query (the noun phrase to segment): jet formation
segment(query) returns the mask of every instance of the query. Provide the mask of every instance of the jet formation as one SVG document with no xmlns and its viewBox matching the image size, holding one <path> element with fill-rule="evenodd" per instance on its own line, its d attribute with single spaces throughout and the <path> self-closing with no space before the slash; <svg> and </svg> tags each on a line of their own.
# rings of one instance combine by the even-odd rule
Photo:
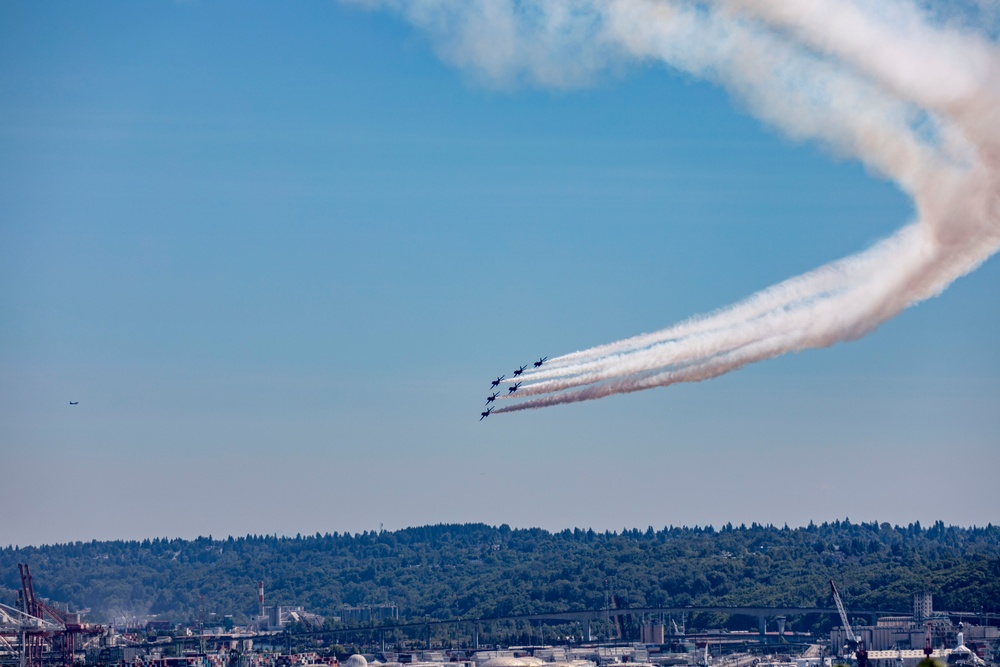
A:
<svg viewBox="0 0 1000 667">
<path fill-rule="evenodd" d="M 491 381 L 490 390 L 496 389 L 507 376 L 502 374 L 495 379 Z M 494 403 L 500 395 L 500 391 L 496 391 L 486 397 L 486 405 Z M 522 381 L 519 381 L 508 387 L 508 396 L 513 394 L 522 386 Z M 518 377 L 528 368 L 529 364 L 526 364 L 514 370 L 511 377 Z M 479 421 L 488 417 L 495 408 L 495 404 L 482 412 Z M 533 363 L 533 368 L 540 368 L 549 358 L 544 356 L 537 361 Z"/>
</svg>

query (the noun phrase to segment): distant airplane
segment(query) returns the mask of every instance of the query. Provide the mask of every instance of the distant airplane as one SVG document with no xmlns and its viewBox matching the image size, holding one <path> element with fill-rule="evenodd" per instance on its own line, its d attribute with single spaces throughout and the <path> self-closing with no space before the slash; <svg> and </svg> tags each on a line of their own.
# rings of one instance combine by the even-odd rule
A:
<svg viewBox="0 0 1000 667">
<path fill-rule="evenodd" d="M 481 421 L 490 415 L 490 414 L 494 408 L 492 407 L 491 407 L 481 413 L 480 421 Z"/>
<path fill-rule="evenodd" d="M 79 403 L 79 401 L 70 401 L 69 404 L 72 405 L 78 405 Z"/>
<path fill-rule="evenodd" d="M 517 391 L 520 386 L 521 386 L 522 382 L 518 382 L 514 385 L 509 387 L 508 390 L 509 394 L 511 394 Z"/>
<path fill-rule="evenodd" d="M 537 368 L 543 365 L 544 362 L 547 361 L 547 357 L 543 357 L 538 360 L 538 361 L 534 362 L 533 367 Z"/>
<path fill-rule="evenodd" d="M 495 401 L 499 394 L 499 392 L 497 392 L 487 397 L 486 402 L 488 404 L 494 401 Z"/>
<path fill-rule="evenodd" d="M 498 378 L 491 382 L 491 388 L 495 388 L 496 387 L 501 383 L 504 378 L 505 380 L 505 375 L 502 375 L 498 377 Z"/>
<path fill-rule="evenodd" d="M 513 377 L 516 377 L 522 374 L 525 369 L 527 368 L 527 365 L 523 365 L 525 366 L 522 366 L 513 373 Z"/>
</svg>

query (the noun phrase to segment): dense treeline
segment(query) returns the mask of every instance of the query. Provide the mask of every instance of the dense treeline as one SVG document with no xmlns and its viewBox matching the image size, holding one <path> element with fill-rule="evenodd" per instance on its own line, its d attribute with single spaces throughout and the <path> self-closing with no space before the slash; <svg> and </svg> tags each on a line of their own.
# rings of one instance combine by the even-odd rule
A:
<svg viewBox="0 0 1000 667">
<path fill-rule="evenodd" d="M 852 608 L 909 611 L 914 591 L 931 591 L 938 609 L 1000 612 L 1000 526 L 962 528 L 936 523 L 930 527 L 838 522 L 793 529 L 762 525 L 628 530 L 617 533 L 575 529 L 552 533 L 539 529 L 513 529 L 479 524 L 430 526 L 393 531 L 287 537 L 267 536 L 75 543 L 36 547 L 10 547 L 0 550 L 0 601 L 12 605 L 19 582 L 17 562 L 31 564 L 37 594 L 78 609 L 92 608 L 92 619 L 121 614 L 161 614 L 178 621 L 197 617 L 201 595 L 206 611 L 246 618 L 256 609 L 256 582 L 265 581 L 268 604 L 296 604 L 321 614 L 333 614 L 342 605 L 396 603 L 402 619 L 473 617 L 604 607 L 612 590 L 618 606 L 735 605 L 829 606 L 828 580 L 834 579 Z"/>
</svg>

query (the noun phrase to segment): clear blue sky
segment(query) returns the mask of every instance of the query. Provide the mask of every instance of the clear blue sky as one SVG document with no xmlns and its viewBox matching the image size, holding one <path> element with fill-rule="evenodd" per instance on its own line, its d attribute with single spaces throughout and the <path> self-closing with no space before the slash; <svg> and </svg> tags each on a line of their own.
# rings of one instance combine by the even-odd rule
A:
<svg viewBox="0 0 1000 667">
<path fill-rule="evenodd" d="M 717 88 L 653 65 L 626 68 L 579 90 L 493 89 L 437 59 L 427 39 L 395 16 L 324 2 L 55 2 L 0 4 L 0 470 L 5 510 L 0 513 L 0 545 L 110 538 L 347 531 L 470 520 L 559 529 L 825 520 L 943 521 L 965 525 L 1000 521 L 1000 345 L 1000 264 L 997 259 L 860 341 L 776 359 L 711 381 L 476 421 L 490 378 L 524 363 L 659 328 L 727 304 L 785 278 L 862 249 L 912 219 L 912 204 L 892 185 L 814 146 L 792 143 L 752 118 Z"/>
</svg>

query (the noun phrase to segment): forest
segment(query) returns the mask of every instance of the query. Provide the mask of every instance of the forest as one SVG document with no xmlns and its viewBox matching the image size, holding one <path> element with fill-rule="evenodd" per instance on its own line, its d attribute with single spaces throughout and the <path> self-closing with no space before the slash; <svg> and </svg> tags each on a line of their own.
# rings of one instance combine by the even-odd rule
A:
<svg viewBox="0 0 1000 667">
<path fill-rule="evenodd" d="M 80 542 L 0 549 L 0 603 L 15 605 L 20 584 L 17 563 L 30 564 L 36 594 L 74 610 L 89 610 L 87 620 L 104 621 L 117 617 L 155 615 L 178 622 L 190 621 L 203 613 L 244 622 L 257 612 L 257 581 L 265 582 L 267 604 L 300 605 L 315 613 L 334 617 L 343 605 L 397 604 L 400 623 L 412 619 L 484 618 L 516 614 L 623 607 L 702 605 L 748 605 L 831 606 L 829 581 L 833 579 L 851 608 L 909 613 L 915 591 L 932 592 L 935 609 L 1000 612 L 1000 526 L 962 528 L 943 524 L 896 526 L 885 523 L 853 523 L 847 520 L 795 528 L 768 525 L 626 529 L 618 532 L 575 529 L 556 532 L 480 524 L 438 525 L 357 534 L 249 535 L 243 537 Z"/>
</svg>

